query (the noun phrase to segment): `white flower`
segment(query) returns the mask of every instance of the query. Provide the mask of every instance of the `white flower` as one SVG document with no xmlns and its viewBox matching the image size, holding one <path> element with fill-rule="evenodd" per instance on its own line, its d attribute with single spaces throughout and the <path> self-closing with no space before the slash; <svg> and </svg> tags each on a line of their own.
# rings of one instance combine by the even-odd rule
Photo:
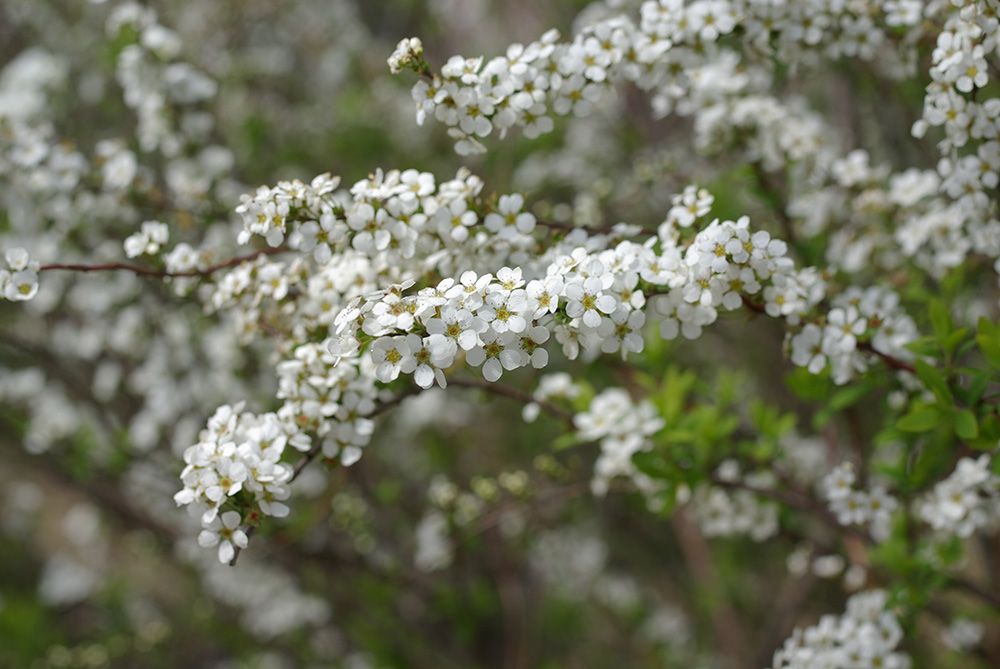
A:
<svg viewBox="0 0 1000 669">
<path fill-rule="evenodd" d="M 792 337 L 791 342 L 792 348 L 791 359 L 794 364 L 803 367 L 807 367 L 809 372 L 816 375 L 827 365 L 827 359 L 822 349 L 822 331 L 817 325 L 810 323 L 805 325 L 802 331 Z"/>
<path fill-rule="evenodd" d="M 525 356 L 518 345 L 516 335 L 510 331 L 500 332 L 490 329 L 482 336 L 482 344 L 470 350 L 467 354 L 466 359 L 468 363 L 474 366 L 482 366 L 483 375 L 489 382 L 495 382 L 500 378 L 504 369 L 510 371 L 525 365 Z"/>
<path fill-rule="evenodd" d="M 601 314 L 611 314 L 617 306 L 617 301 L 614 295 L 602 292 L 607 288 L 599 277 L 591 276 L 582 282 L 576 281 L 566 284 L 564 291 L 567 300 L 566 313 L 572 318 L 582 317 L 584 324 L 591 328 L 597 329 L 603 320 Z"/>
<path fill-rule="evenodd" d="M 152 255 L 158 253 L 162 245 L 166 244 L 169 238 L 169 230 L 166 224 L 158 221 L 147 221 L 142 224 L 140 231 L 128 237 L 124 242 L 124 250 L 127 257 L 132 258 L 145 254 Z"/>
<path fill-rule="evenodd" d="M 529 234 L 534 230 L 536 219 L 532 214 L 522 211 L 524 206 L 524 197 L 520 194 L 500 195 L 498 206 L 498 211 L 488 214 L 484 222 L 487 229 L 503 238 L 510 238 L 517 232 L 524 234 Z"/>
<path fill-rule="evenodd" d="M 238 528 L 243 520 L 237 511 L 227 511 L 218 518 L 214 519 L 199 535 L 198 542 L 204 549 L 219 545 L 218 553 L 219 561 L 224 564 L 231 562 L 235 555 L 235 547 L 246 548 L 248 544 L 248 537 L 244 531 Z"/>
<path fill-rule="evenodd" d="M 375 373 L 377 379 L 385 383 L 395 380 L 401 372 L 409 374 L 416 369 L 417 361 L 409 345 L 412 340 L 407 337 L 381 337 L 375 341 L 372 347 L 372 360 L 377 366 Z"/>
<path fill-rule="evenodd" d="M 9 267 L 12 272 L 18 272 L 29 268 L 30 260 L 27 250 L 21 247 L 16 247 L 8 250 L 5 255 Z"/>
<path fill-rule="evenodd" d="M 4 281 L 0 281 L 4 286 L 4 296 L 11 301 L 23 301 L 32 299 L 37 293 L 39 286 L 37 272 L 29 270 L 24 270 L 15 272 Z"/>
</svg>

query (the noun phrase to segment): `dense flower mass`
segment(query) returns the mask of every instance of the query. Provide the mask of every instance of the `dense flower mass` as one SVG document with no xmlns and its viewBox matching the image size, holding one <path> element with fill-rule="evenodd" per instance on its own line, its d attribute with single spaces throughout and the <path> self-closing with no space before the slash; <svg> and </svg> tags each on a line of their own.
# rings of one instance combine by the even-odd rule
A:
<svg viewBox="0 0 1000 669">
<path fill-rule="evenodd" d="M 526 9 L 442 0 L 395 15 L 399 3 L 298 0 L 280 11 L 253 0 L 236 22 L 233 3 L 207 0 L 201 10 L 102 1 L 69 10 L 58 0 L 19 1 L 1 12 L 0 123 L 0 398 L 4 428 L 29 454 L 0 476 L 0 532 L 22 542 L 32 526 L 64 513 L 62 539 L 41 541 L 40 598 L 49 608 L 123 599 L 111 620 L 142 620 L 135 648 L 157 646 L 161 614 L 153 596 L 114 596 L 115 554 L 143 553 L 116 532 L 149 531 L 196 571 L 208 598 L 231 608 L 263 651 L 245 666 L 433 664 L 439 649 L 382 635 L 381 619 L 402 620 L 429 640 L 446 628 L 459 665 L 580 665 L 613 636 L 638 666 L 880 667 L 945 666 L 950 649 L 980 652 L 984 667 L 1000 664 L 985 624 L 997 617 L 1000 595 L 988 573 L 1000 520 L 1000 300 L 1000 88 L 1000 5 L 994 0 L 599 0 L 584 8 L 568 31 L 541 26 Z M 46 666 L 142 665 L 108 641 L 107 655 L 49 653 Z M 541 35 L 527 44 L 473 32 L 507 13 Z M 42 514 L 43 505 L 79 496 L 119 519 L 105 524 L 89 506 Z M 8 651 L 0 638 L 0 664 L 18 665 L 34 649 Z M 581 637 L 580 657 L 548 640 Z M 389 34 L 389 27 L 428 28 L 424 38 Z M 367 621 L 345 612 L 360 600 L 373 612 Z M 12 586 L 11 610 L 34 613 Z M 732 589 L 753 568 L 754 588 Z M 471 165 L 455 168 L 451 147 Z"/>
</svg>

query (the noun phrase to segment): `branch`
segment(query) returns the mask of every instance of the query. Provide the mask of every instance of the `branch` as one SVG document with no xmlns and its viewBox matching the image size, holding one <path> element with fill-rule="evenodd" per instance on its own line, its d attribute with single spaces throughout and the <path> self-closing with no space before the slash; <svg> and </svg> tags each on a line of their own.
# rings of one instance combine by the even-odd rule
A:
<svg viewBox="0 0 1000 669">
<path fill-rule="evenodd" d="M 245 262 L 251 261 L 262 255 L 273 255 L 287 251 L 287 247 L 279 247 L 259 250 L 249 255 L 235 257 L 221 263 L 202 269 L 191 270 L 180 272 L 170 272 L 163 270 L 158 270 L 117 262 L 96 265 L 74 264 L 50 264 L 41 266 L 38 272 L 57 270 L 65 270 L 83 272 L 124 270 L 140 275 L 166 278 L 199 277 L 208 276 L 222 269 L 237 266 Z"/>
<path fill-rule="evenodd" d="M 916 376 L 916 369 L 911 365 L 899 359 L 875 349 L 870 343 L 858 342 L 857 347 L 880 358 L 889 366 L 895 369 L 908 372 Z"/>
<path fill-rule="evenodd" d="M 576 230 L 584 230 L 588 235 L 609 234 L 615 232 L 614 227 L 592 228 L 584 226 L 578 226 L 568 223 L 561 223 L 536 219 L 536 225 L 556 230 L 570 232 Z M 654 229 L 644 228 L 639 228 L 639 234 L 654 237 L 658 236 L 658 231 Z"/>
<path fill-rule="evenodd" d="M 574 413 L 545 401 L 540 402 L 534 399 L 531 394 L 511 387 L 476 379 L 450 379 L 448 383 L 454 386 L 480 390 L 497 395 L 509 398 L 524 404 L 535 403 L 548 413 L 572 425 Z"/>
</svg>

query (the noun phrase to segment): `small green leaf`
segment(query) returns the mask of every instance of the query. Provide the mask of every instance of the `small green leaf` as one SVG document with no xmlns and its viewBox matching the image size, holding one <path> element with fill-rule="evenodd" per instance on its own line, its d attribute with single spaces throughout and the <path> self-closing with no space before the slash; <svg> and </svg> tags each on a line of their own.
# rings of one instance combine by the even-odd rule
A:
<svg viewBox="0 0 1000 669">
<path fill-rule="evenodd" d="M 834 415 L 833 411 L 824 408 L 813 414 L 811 421 L 811 426 L 813 430 L 819 432 L 830 422 Z"/>
<path fill-rule="evenodd" d="M 1000 369 L 1000 343 L 995 338 L 982 334 L 978 334 L 976 339 L 979 346 L 984 355 L 991 366 L 996 369 Z"/>
<path fill-rule="evenodd" d="M 995 447 L 1000 439 L 1000 421 L 995 414 L 990 414 L 983 419 L 979 426 L 980 437 L 987 442 L 984 448 L 991 448 Z"/>
<path fill-rule="evenodd" d="M 632 459 L 637 468 L 644 474 L 655 479 L 665 479 L 669 477 L 672 469 L 667 461 L 662 454 L 654 451 L 641 451 L 633 454 Z"/>
<path fill-rule="evenodd" d="M 876 387 L 869 383 L 862 383 L 849 386 L 838 391 L 832 396 L 828 404 L 829 409 L 833 411 L 841 411 L 859 402 Z"/>
<path fill-rule="evenodd" d="M 575 433 L 566 433 L 557 437 L 552 443 L 552 448 L 555 450 L 563 450 L 577 445 L 581 442 Z"/>
<path fill-rule="evenodd" d="M 929 336 L 925 336 L 904 345 L 904 348 L 918 355 L 937 358 L 942 358 L 942 351 L 935 337 Z"/>
<path fill-rule="evenodd" d="M 920 379 L 935 395 L 941 404 L 947 406 L 952 406 L 955 402 L 944 375 L 941 371 L 922 360 L 918 359 L 914 362 L 914 366 Z"/>
<path fill-rule="evenodd" d="M 982 398 L 991 380 L 989 373 L 985 372 L 978 372 L 971 380 L 967 396 L 966 404 L 973 406 L 977 405 Z"/>
<path fill-rule="evenodd" d="M 786 387 L 799 398 L 806 401 L 814 402 L 825 400 L 829 395 L 833 386 L 829 378 L 829 371 L 824 370 L 819 375 L 811 374 L 806 368 L 797 368 L 785 376 Z"/>
<path fill-rule="evenodd" d="M 979 434 L 978 423 L 975 415 L 971 410 L 965 409 L 957 412 L 955 419 L 954 429 L 957 436 L 964 440 L 972 440 L 977 438 Z"/>
<path fill-rule="evenodd" d="M 951 355 L 959 345 L 964 342 L 968 334 L 968 328 L 961 328 L 950 333 L 943 341 L 942 346 L 947 354 Z"/>
<path fill-rule="evenodd" d="M 908 413 L 897 421 L 896 425 L 897 429 L 906 432 L 926 432 L 932 430 L 942 423 L 943 417 L 941 413 L 933 405 L 917 404 L 912 407 Z"/>
<path fill-rule="evenodd" d="M 998 337 L 997 326 L 993 324 L 990 320 L 985 317 L 981 317 L 977 323 L 977 335 L 985 336 L 996 340 Z"/>
<path fill-rule="evenodd" d="M 954 329 L 954 324 L 950 313 L 945 305 L 940 300 L 934 299 L 930 301 L 929 310 L 929 314 L 932 326 L 938 338 L 942 343 Z"/>
</svg>

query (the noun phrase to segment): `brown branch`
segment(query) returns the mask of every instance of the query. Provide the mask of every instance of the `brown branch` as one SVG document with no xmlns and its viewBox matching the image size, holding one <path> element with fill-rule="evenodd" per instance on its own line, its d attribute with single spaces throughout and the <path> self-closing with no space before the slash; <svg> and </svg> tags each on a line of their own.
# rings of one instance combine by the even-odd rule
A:
<svg viewBox="0 0 1000 669">
<path fill-rule="evenodd" d="M 996 610 L 1000 611 L 1000 596 L 986 590 L 974 583 L 956 576 L 948 577 L 948 585 L 961 589 L 987 603 Z"/>
<path fill-rule="evenodd" d="M 524 404 L 535 403 L 548 413 L 572 425 L 574 413 L 545 401 L 540 402 L 534 399 L 531 394 L 511 387 L 476 379 L 450 379 L 448 384 L 458 387 L 481 390 L 493 394 L 509 398 Z"/>
<path fill-rule="evenodd" d="M 723 656 L 731 662 L 731 666 L 746 666 L 742 661 L 750 657 L 750 647 L 743 627 L 717 571 L 710 546 L 690 518 L 686 509 L 679 509 L 671 516 L 670 521 L 686 564 L 694 580 L 695 598 L 707 608 L 711 617 L 715 643 Z"/>
<path fill-rule="evenodd" d="M 570 232 L 576 230 L 582 230 L 591 235 L 602 234 L 610 234 L 614 232 L 614 227 L 593 228 L 582 226 L 577 226 L 567 223 L 561 223 L 536 219 L 536 225 L 556 230 Z M 639 228 L 639 234 L 650 236 L 657 236 L 659 231 L 647 228 Z"/>
<path fill-rule="evenodd" d="M 858 342 L 857 347 L 882 359 L 888 366 L 898 370 L 909 372 L 910 374 L 917 375 L 916 369 L 911 365 L 895 357 L 877 350 L 870 343 Z"/>
<path fill-rule="evenodd" d="M 79 264 L 50 264 L 41 266 L 38 272 L 57 270 L 65 270 L 82 272 L 109 271 L 123 270 L 132 272 L 138 275 L 151 276 L 166 278 L 201 277 L 208 276 L 222 269 L 230 268 L 255 259 L 263 255 L 273 255 L 287 251 L 287 247 L 278 247 L 259 250 L 249 255 L 235 257 L 223 262 L 201 269 L 178 272 L 170 272 L 163 270 L 158 270 L 117 262 L 93 265 Z"/>
</svg>

